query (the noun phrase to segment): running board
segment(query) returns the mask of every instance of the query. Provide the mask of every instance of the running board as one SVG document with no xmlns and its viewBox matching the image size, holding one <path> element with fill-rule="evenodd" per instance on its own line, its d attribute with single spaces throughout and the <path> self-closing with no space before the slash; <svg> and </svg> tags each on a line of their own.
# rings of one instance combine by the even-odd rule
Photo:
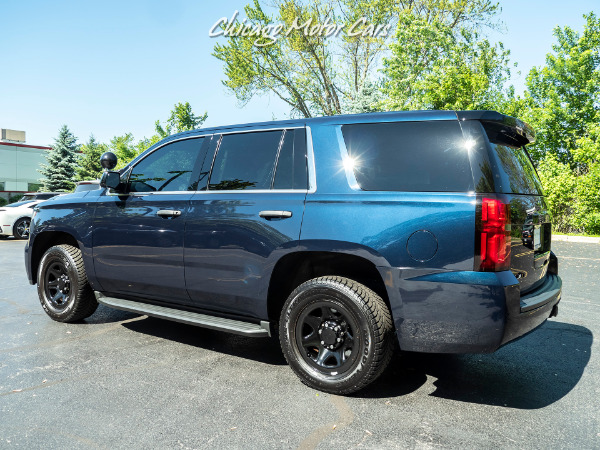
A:
<svg viewBox="0 0 600 450">
<path fill-rule="evenodd" d="M 269 322 L 263 321 L 258 324 L 218 317 L 187 311 L 117 298 L 105 296 L 99 292 L 95 292 L 96 300 L 102 304 L 117 309 L 146 315 L 210 329 L 224 331 L 240 335 L 251 337 L 266 337 L 271 336 Z"/>
</svg>

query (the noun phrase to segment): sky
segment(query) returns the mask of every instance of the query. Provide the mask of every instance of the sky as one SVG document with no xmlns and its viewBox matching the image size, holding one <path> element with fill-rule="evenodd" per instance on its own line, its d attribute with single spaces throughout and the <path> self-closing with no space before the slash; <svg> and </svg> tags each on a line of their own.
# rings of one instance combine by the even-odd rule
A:
<svg viewBox="0 0 600 450">
<path fill-rule="evenodd" d="M 178 0 L 125 1 L 121 0 L 83 1 L 0 0 L 0 47 L 3 57 L 0 67 L 0 128 L 26 130 L 28 145 L 51 145 L 61 125 L 66 124 L 82 143 L 92 134 L 100 141 L 107 142 L 114 136 L 131 132 L 137 140 L 154 134 L 155 120 L 166 120 L 175 103 L 188 101 L 197 114 L 209 112 L 204 127 L 287 118 L 290 109 L 280 100 L 271 96 L 256 97 L 242 108 L 220 81 L 224 79 L 222 63 L 210 54 L 219 38 L 209 38 L 209 30 L 220 17 L 231 17 L 236 9 L 242 11 L 247 1 L 192 1 Z M 597 0 L 573 0 L 569 2 L 550 0 L 500 0 L 503 11 L 499 18 L 504 24 L 505 32 L 487 32 L 492 41 L 502 41 L 521 71 L 520 77 L 515 71 L 512 82 L 519 93 L 523 91 L 525 76 L 531 67 L 542 65 L 554 41 L 552 31 L 558 24 L 582 31 L 584 22 L 582 15 L 595 9 L 600 14 Z"/>
</svg>

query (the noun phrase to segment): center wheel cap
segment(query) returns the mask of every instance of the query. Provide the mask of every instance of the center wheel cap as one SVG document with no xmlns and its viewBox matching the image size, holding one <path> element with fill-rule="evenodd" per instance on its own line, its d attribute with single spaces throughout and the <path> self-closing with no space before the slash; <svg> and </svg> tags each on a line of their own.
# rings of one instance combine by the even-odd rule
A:
<svg viewBox="0 0 600 450">
<path fill-rule="evenodd" d="M 323 322 L 319 328 L 318 332 L 321 339 L 321 344 L 327 348 L 333 350 L 339 347 L 343 343 L 344 339 L 345 332 L 340 325 L 336 321 L 328 320 Z"/>
</svg>

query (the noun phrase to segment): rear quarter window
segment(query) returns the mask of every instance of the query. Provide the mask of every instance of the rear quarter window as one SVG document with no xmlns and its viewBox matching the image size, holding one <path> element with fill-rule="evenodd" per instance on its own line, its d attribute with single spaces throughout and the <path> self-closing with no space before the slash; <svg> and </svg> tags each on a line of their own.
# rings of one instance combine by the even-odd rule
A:
<svg viewBox="0 0 600 450">
<path fill-rule="evenodd" d="M 344 125 L 341 129 L 358 184 L 363 190 L 374 191 L 464 192 L 473 190 L 473 178 L 471 173 L 468 150 L 458 121 L 426 121 L 422 122 L 400 122 Z"/>
</svg>

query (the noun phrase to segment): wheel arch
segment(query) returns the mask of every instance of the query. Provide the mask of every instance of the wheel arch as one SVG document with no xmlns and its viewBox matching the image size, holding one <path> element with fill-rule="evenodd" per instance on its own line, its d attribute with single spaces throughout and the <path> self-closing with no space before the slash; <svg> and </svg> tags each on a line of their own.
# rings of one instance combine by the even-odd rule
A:
<svg viewBox="0 0 600 450">
<path fill-rule="evenodd" d="M 276 323 L 279 319 L 280 313 L 287 298 L 297 286 L 310 279 L 330 275 L 346 277 L 367 286 L 381 297 L 391 311 L 390 301 L 384 279 L 377 267 L 381 265 L 388 266 L 384 258 L 363 249 L 352 251 L 348 248 L 340 251 L 339 247 L 325 250 L 321 244 L 319 249 L 312 249 L 300 248 L 298 251 L 286 254 L 277 261 L 270 276 L 267 297 L 267 313 L 269 321 Z"/>
<path fill-rule="evenodd" d="M 83 247 L 73 234 L 63 231 L 54 231 L 46 231 L 36 234 L 34 242 L 31 246 L 31 274 L 32 280 L 36 281 L 40 262 L 43 256 L 48 249 L 56 245 L 66 244 L 71 245 L 82 250 Z"/>
</svg>

